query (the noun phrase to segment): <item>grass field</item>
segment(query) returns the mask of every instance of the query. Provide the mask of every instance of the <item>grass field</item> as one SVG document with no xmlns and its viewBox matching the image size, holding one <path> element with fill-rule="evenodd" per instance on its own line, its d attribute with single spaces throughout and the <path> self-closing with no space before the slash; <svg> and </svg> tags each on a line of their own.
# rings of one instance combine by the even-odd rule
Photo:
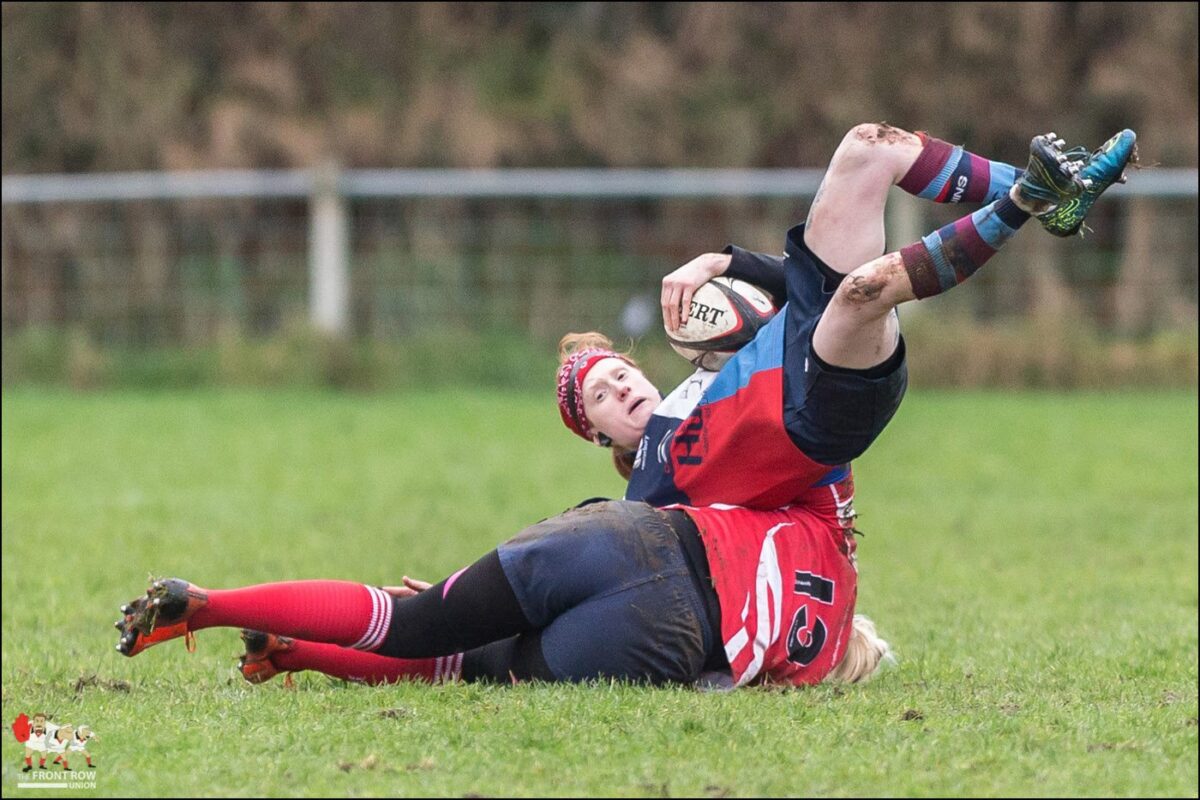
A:
<svg viewBox="0 0 1200 800">
<path fill-rule="evenodd" d="M 1197 796 L 1197 399 L 1195 393 L 1092 395 L 911 393 L 890 429 L 856 466 L 860 523 L 860 610 L 872 616 L 901 657 L 897 666 L 866 686 L 713 694 L 622 686 L 356 686 L 305 673 L 292 692 L 274 683 L 250 688 L 233 670 L 240 643 L 234 630 L 202 631 L 195 655 L 173 642 L 130 660 L 114 653 L 116 606 L 144 590 L 147 574 L 178 575 L 212 587 L 317 576 L 393 584 L 402 572 L 437 580 L 526 526 L 590 495 L 620 495 L 621 485 L 604 458 L 565 431 L 546 397 L 506 394 L 365 395 L 306 393 L 71 394 L 21 390 L 3 396 L 3 715 L 41 711 L 96 730 L 94 789 L 63 790 L 73 795 L 390 795 Z M 5 735 L 2 794 L 45 796 L 19 787 L 22 748 Z"/>
</svg>

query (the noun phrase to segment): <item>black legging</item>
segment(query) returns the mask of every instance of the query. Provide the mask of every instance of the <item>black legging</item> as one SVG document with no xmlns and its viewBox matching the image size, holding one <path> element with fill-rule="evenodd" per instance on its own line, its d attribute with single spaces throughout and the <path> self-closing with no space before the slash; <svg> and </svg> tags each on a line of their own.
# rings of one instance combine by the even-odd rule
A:
<svg viewBox="0 0 1200 800">
<path fill-rule="evenodd" d="M 683 512 L 662 512 L 642 503 L 606 502 L 572 510 L 531 527 L 459 573 L 414 596 L 394 599 L 390 628 L 377 654 L 412 659 L 463 652 L 463 678 L 573 680 L 614 677 L 655 682 L 695 680 L 720 654 L 717 600 L 710 584 L 697 575 L 695 561 L 704 555 L 695 527 Z M 681 542 L 681 536 L 691 544 L 690 553 Z"/>
</svg>

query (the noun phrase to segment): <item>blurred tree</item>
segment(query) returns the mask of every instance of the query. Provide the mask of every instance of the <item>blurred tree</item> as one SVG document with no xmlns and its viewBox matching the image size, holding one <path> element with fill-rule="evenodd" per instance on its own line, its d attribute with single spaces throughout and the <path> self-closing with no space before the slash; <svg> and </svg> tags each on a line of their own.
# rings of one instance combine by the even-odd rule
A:
<svg viewBox="0 0 1200 800">
<path fill-rule="evenodd" d="M 5 3 L 3 7 L 3 168 L 5 173 L 184 168 L 308 166 L 330 156 L 349 166 L 821 166 L 844 130 L 860 121 L 882 119 L 911 128 L 925 128 L 1003 158 L 1018 158 L 1030 133 L 1052 125 L 1069 138 L 1096 144 L 1119 126 L 1137 127 L 1152 159 L 1171 166 L 1197 164 L 1197 5 L 1147 2 L 1082 4 L 454 3 L 347 3 Z"/>
<path fill-rule="evenodd" d="M 1096 145 L 1122 126 L 1137 128 L 1143 163 L 1194 167 L 1197 163 L 1197 4 L 1159 3 L 233 3 L 5 3 L 0 6 L 2 82 L 0 158 L 4 174 L 309 167 L 330 159 L 348 167 L 822 167 L 846 130 L 862 121 L 881 120 L 962 143 L 987 156 L 1022 164 L 1030 135 L 1052 128 L 1073 143 Z M 268 217 L 267 202 L 173 209 L 166 203 L 138 205 L 124 222 L 83 223 L 80 208 L 4 209 L 5 333 L 23 326 L 92 318 L 98 338 L 207 338 L 215 327 L 271 331 L 303 301 L 303 231 Z M 494 223 L 480 208 L 449 200 L 429 216 L 356 232 L 360 252 L 379 252 L 377 265 L 357 274 L 356 306 L 381 317 L 361 324 L 386 329 L 410 307 L 446 307 L 439 316 L 467 324 L 457 302 L 490 303 L 486 316 L 552 339 L 564 314 L 585 314 L 576 286 L 643 290 L 640 277 L 660 269 L 626 257 L 687 258 L 700 240 L 719 245 L 723 237 L 778 242 L 744 221 L 774 216 L 738 214 L 742 229 L 728 231 L 729 209 L 673 211 L 669 202 L 634 210 L 644 228 L 593 209 L 560 231 L 535 208 L 528 229 Z M 1144 202 L 1131 204 L 1123 225 L 1110 225 L 1112 264 L 1090 263 L 1092 286 L 1116 287 L 1096 314 L 1118 330 L 1141 335 L 1164 323 L 1195 326 L 1195 219 L 1191 208 L 1166 220 Z M 1040 240 L 1016 248 L 1032 281 L 983 279 L 970 304 L 984 317 L 1031 311 L 1043 317 L 1083 314 L 1067 293 L 1077 289 L 1057 243 Z M 524 317 L 488 284 L 514 267 L 492 262 L 504 236 L 527 239 Z M 624 263 L 585 258 L 564 243 L 537 245 L 550 231 L 574 244 L 603 235 L 625 241 Z M 212 264 L 190 257 L 167 234 L 183 227 L 215 241 L 195 248 L 217 253 Z M 391 289 L 373 298 L 366 282 L 376 273 Z M 181 292 L 202 308 L 186 315 L 177 309 Z M 45 264 L 31 267 L 24 253 L 45 255 Z"/>
</svg>

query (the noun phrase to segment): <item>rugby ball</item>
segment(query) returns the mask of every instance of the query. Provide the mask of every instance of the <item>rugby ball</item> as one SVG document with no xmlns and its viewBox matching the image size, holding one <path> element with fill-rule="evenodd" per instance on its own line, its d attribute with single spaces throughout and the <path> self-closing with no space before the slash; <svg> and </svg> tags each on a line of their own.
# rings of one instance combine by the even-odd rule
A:
<svg viewBox="0 0 1200 800">
<path fill-rule="evenodd" d="M 752 340 L 760 329 L 770 321 L 777 311 L 769 294 L 758 287 L 746 282 L 726 277 L 716 277 L 700 286 L 693 294 L 686 318 L 677 331 L 666 331 L 668 341 L 674 350 L 696 366 L 706 370 L 717 371 L 744 345 Z"/>
</svg>

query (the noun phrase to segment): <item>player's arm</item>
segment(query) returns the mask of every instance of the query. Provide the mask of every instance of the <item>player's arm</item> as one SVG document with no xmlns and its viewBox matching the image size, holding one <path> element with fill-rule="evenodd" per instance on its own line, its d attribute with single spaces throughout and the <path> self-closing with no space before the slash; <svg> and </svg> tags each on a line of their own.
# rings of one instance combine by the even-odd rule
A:
<svg viewBox="0 0 1200 800">
<path fill-rule="evenodd" d="M 722 252 L 730 255 L 731 261 L 729 267 L 724 274 L 728 277 L 744 281 L 759 287 L 771 295 L 772 300 L 776 307 L 780 308 L 787 302 L 784 257 L 750 251 L 732 244 L 727 246 Z"/>
<path fill-rule="evenodd" d="M 753 252 L 728 244 L 721 253 L 703 253 L 663 278 L 661 301 L 664 322 L 668 330 L 677 331 L 689 307 L 693 294 L 697 288 L 713 278 L 723 275 L 759 286 L 770 295 L 776 307 L 782 307 L 786 300 L 784 257 Z"/>
</svg>

